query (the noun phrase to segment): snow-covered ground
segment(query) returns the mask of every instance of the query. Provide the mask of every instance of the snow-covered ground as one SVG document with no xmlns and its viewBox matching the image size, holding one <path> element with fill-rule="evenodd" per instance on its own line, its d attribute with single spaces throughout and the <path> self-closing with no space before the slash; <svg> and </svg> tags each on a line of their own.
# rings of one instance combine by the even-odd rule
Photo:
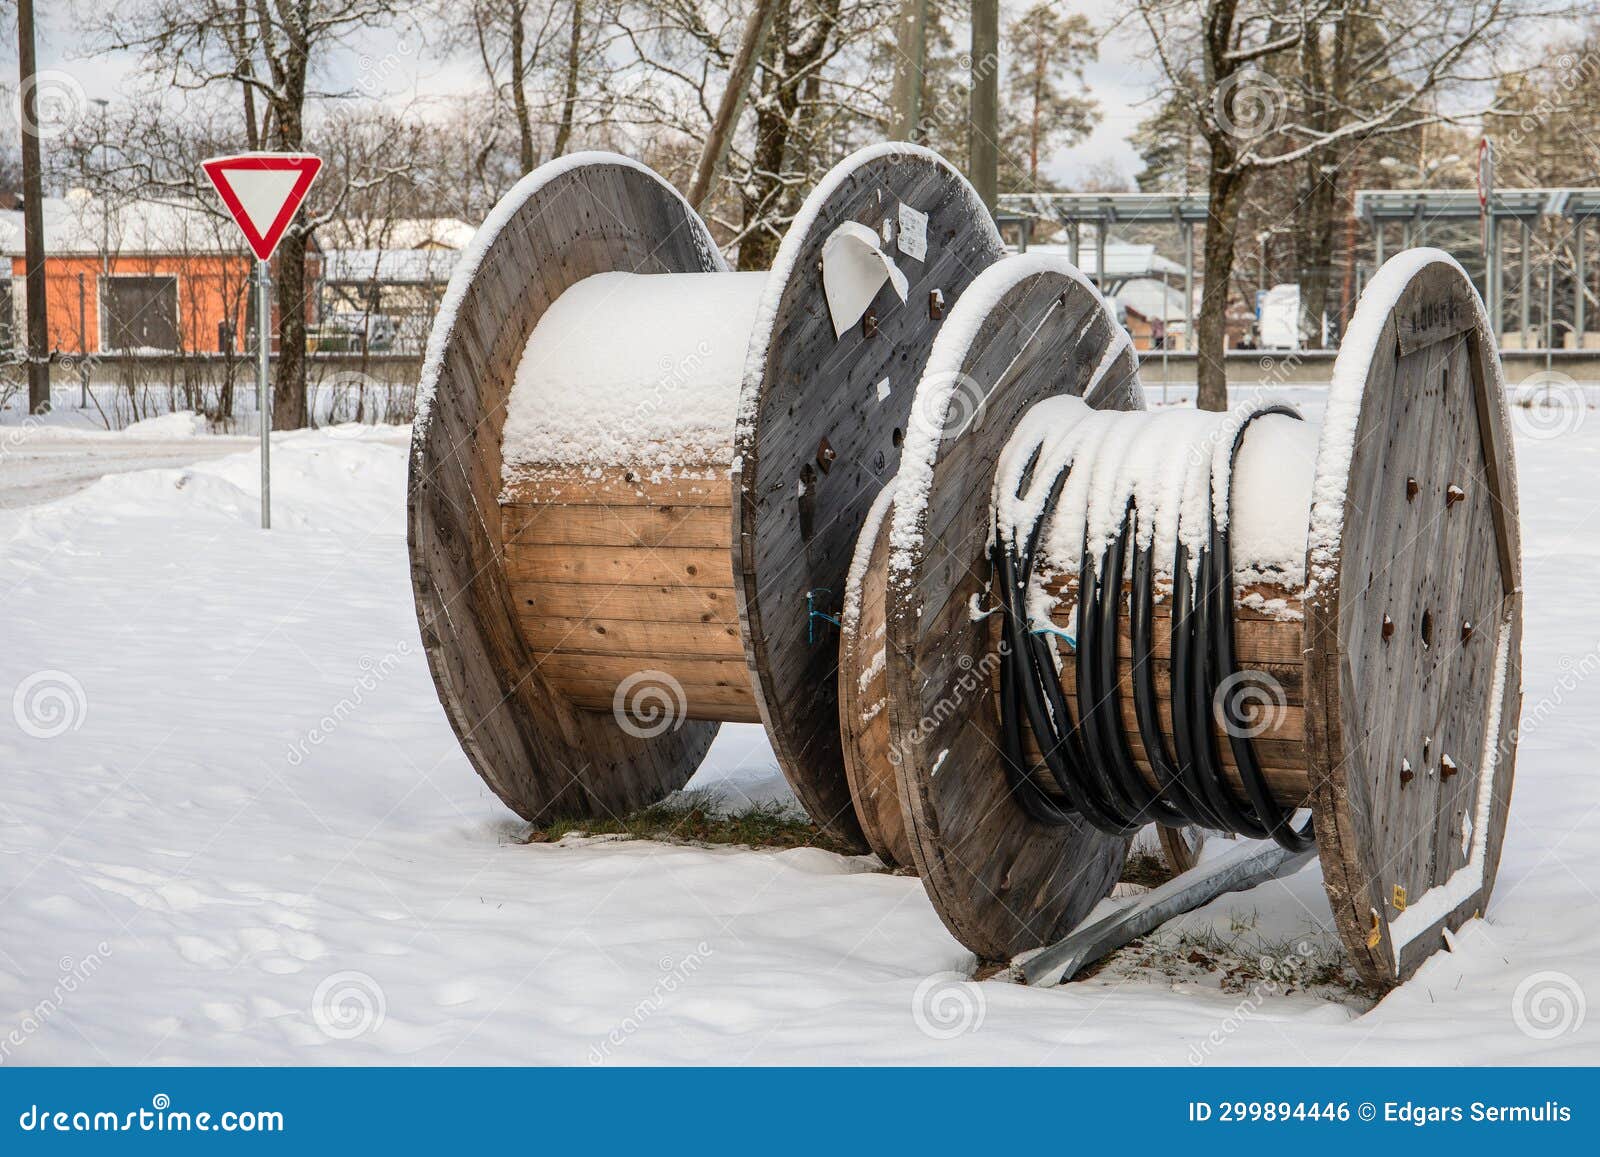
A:
<svg viewBox="0 0 1600 1157">
<path fill-rule="evenodd" d="M 472 773 L 438 705 L 417 636 L 404 541 L 405 432 L 341 427 L 274 440 L 275 530 L 256 529 L 256 458 L 247 446 L 197 439 L 190 466 L 112 475 L 49 502 L 0 513 L 0 1063 L 668 1062 L 1235 1063 L 1600 1062 L 1600 1014 L 1583 1021 L 1585 995 L 1600 992 L 1600 678 L 1600 414 L 1575 412 L 1564 421 L 1518 423 L 1527 588 L 1524 729 L 1509 836 L 1493 906 L 1405 986 L 1371 1009 L 1330 987 L 1304 992 L 1301 953 L 1322 961 L 1334 945 L 1316 868 L 1211 906 L 1089 980 L 1050 991 L 961 979 L 973 961 L 943 929 L 916 880 L 818 850 L 756 851 L 578 839 L 536 845 Z M 761 800 L 787 796 L 759 728 L 727 727 L 695 784 Z M 1272 956 L 1274 982 L 1218 983 L 1220 951 Z M 16 459 L 0 485 L 21 487 L 39 471 Z"/>
</svg>

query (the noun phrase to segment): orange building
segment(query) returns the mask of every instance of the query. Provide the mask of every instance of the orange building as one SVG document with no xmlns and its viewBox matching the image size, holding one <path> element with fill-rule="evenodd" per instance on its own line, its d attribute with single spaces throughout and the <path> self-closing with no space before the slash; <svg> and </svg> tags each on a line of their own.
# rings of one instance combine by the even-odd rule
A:
<svg viewBox="0 0 1600 1157">
<path fill-rule="evenodd" d="M 47 198 L 44 204 L 47 309 L 50 348 L 59 354 L 156 353 L 212 353 L 243 350 L 253 314 L 253 260 L 230 220 L 201 206 L 138 200 L 112 205 L 75 190 L 65 198 Z M 0 255 L 10 259 L 12 272 L 0 302 L 0 317 L 11 320 L 18 347 L 26 330 L 23 282 L 26 269 L 21 211 L 0 213 Z M 314 322 L 315 254 L 308 275 L 307 321 Z"/>
</svg>

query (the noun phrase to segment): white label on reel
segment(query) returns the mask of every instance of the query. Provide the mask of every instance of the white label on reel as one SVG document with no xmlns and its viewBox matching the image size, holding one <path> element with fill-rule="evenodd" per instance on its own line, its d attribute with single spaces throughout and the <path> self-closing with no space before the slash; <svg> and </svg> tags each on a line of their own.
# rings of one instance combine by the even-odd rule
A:
<svg viewBox="0 0 1600 1157">
<path fill-rule="evenodd" d="M 898 206 L 899 234 L 898 239 L 898 247 L 901 252 L 917 261 L 925 261 L 927 251 L 927 229 L 929 218 L 927 214 L 901 202 Z"/>
</svg>

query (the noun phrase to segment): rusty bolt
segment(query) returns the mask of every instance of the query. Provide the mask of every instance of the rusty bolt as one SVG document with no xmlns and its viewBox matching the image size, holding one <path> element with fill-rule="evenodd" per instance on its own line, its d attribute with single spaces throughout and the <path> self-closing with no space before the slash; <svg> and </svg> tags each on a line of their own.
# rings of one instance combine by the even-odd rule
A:
<svg viewBox="0 0 1600 1157">
<path fill-rule="evenodd" d="M 1403 759 L 1399 777 L 1402 787 L 1410 784 L 1414 778 L 1414 773 L 1408 761 Z"/>
<path fill-rule="evenodd" d="M 1466 497 L 1466 493 L 1460 486 L 1452 484 L 1447 488 L 1446 495 L 1446 501 L 1447 509 Z"/>
<path fill-rule="evenodd" d="M 1390 616 L 1385 614 L 1382 621 L 1381 632 L 1382 639 L 1386 642 L 1391 638 L 1394 633 L 1395 627 L 1394 623 Z"/>
<path fill-rule="evenodd" d="M 939 320 L 943 318 L 945 309 L 945 299 L 941 289 L 936 288 L 929 291 L 929 317 L 933 320 Z"/>
<path fill-rule="evenodd" d="M 1440 773 L 1442 779 L 1447 780 L 1453 776 L 1459 770 L 1455 762 L 1449 754 L 1442 754 L 1440 762 Z"/>
<path fill-rule="evenodd" d="M 869 310 L 863 317 L 862 321 L 863 331 L 863 335 L 868 338 L 876 336 L 878 329 L 878 320 L 874 311 Z"/>
<path fill-rule="evenodd" d="M 1461 629 L 1461 641 L 1464 643 L 1469 641 L 1473 633 L 1473 624 L 1469 621 L 1463 621 Z"/>
<path fill-rule="evenodd" d="M 1420 485 L 1418 481 L 1415 477 L 1408 477 L 1406 483 L 1406 496 L 1408 502 L 1412 501 L 1420 491 Z"/>
<path fill-rule="evenodd" d="M 819 443 L 816 455 L 816 462 L 823 472 L 827 473 L 837 456 L 836 452 L 831 446 L 825 435 Z"/>
</svg>

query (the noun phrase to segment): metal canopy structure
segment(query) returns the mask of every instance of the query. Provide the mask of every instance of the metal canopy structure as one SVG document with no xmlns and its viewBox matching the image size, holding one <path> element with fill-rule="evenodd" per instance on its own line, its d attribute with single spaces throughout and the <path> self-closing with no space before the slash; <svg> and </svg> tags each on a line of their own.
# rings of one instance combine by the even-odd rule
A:
<svg viewBox="0 0 1600 1157">
<path fill-rule="evenodd" d="M 1192 348 L 1193 337 L 1195 265 L 1194 226 L 1209 219 L 1208 198 L 1204 195 L 1152 193 L 1034 193 L 1002 195 L 999 199 L 1002 220 L 1019 220 L 1020 249 L 1027 250 L 1031 237 L 1033 220 L 1041 220 L 1064 226 L 1068 233 L 1068 253 L 1074 264 L 1080 264 L 1081 227 L 1085 222 L 1095 227 L 1095 270 L 1108 270 L 1107 245 L 1112 225 L 1120 223 L 1173 223 L 1179 228 L 1183 253 L 1184 342 Z"/>
<path fill-rule="evenodd" d="M 1402 248 L 1426 243 L 1430 224 L 1485 219 L 1485 297 L 1496 332 L 1504 334 L 1502 223 L 1519 229 L 1520 331 L 1525 341 L 1530 328 L 1530 234 L 1543 217 L 1565 218 L 1572 223 L 1575 253 L 1572 325 L 1581 346 L 1585 331 L 1586 223 L 1600 217 L 1600 188 L 1524 188 L 1494 190 L 1487 207 L 1481 207 L 1476 189 L 1365 189 L 1355 193 L 1354 214 L 1370 231 L 1376 265 L 1385 261 L 1388 228 L 1400 226 Z M 1204 193 L 1030 193 L 1001 195 L 999 221 L 1017 223 L 1021 249 L 1026 249 L 1036 221 L 1065 227 L 1068 251 L 1076 261 L 1080 251 L 1080 229 L 1085 223 L 1095 227 L 1096 268 L 1105 268 L 1105 248 L 1112 226 L 1121 223 L 1171 223 L 1179 229 L 1183 254 L 1187 331 L 1192 332 L 1195 269 L 1193 227 L 1208 220 L 1208 198 Z M 1546 329 L 1550 326 L 1552 277 L 1546 279 Z"/>
</svg>

